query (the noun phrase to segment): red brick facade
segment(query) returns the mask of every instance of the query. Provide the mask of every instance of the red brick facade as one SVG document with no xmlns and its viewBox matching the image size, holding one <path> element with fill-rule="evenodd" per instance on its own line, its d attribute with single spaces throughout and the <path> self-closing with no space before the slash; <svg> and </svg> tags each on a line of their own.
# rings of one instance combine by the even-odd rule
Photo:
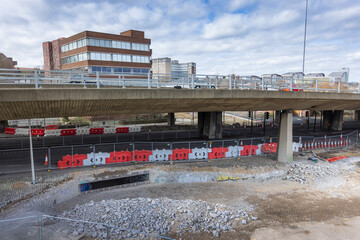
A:
<svg viewBox="0 0 360 240">
<path fill-rule="evenodd" d="M 89 60 L 63 64 L 61 62 L 61 58 L 87 52 L 95 52 L 119 54 L 142 56 L 146 56 L 151 57 L 152 53 L 151 49 L 148 51 L 142 51 L 126 49 L 92 46 L 86 46 L 70 50 L 62 53 L 61 50 L 61 46 L 86 38 L 93 38 L 107 40 L 111 40 L 134 43 L 146 44 L 150 45 L 152 40 L 144 38 L 144 31 L 129 30 L 121 33 L 120 35 L 87 31 L 82 32 L 72 36 L 55 40 L 51 42 L 44 42 L 43 45 L 44 67 L 45 70 L 64 70 L 78 68 L 86 68 L 90 66 L 126 67 L 143 68 L 151 69 L 151 63 L 124 62 Z"/>
</svg>

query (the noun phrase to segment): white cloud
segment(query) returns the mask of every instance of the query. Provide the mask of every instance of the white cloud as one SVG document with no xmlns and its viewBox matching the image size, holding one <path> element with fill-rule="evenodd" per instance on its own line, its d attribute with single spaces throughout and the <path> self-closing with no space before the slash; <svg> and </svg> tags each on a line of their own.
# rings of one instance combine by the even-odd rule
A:
<svg viewBox="0 0 360 240">
<path fill-rule="evenodd" d="M 145 36 L 152 39 L 153 57 L 169 57 L 183 61 L 193 61 L 197 63 L 197 73 L 245 74 L 282 73 L 290 71 L 301 71 L 304 23 L 305 1 L 251 0 L 209 0 L 208 3 L 200 0 L 182 0 L 174 1 L 152 0 L 97 1 L 17 0 L 1 4 L 0 13 L 0 51 L 18 61 L 19 66 L 30 67 L 42 65 L 42 42 L 72 35 L 85 30 L 92 30 L 117 34 L 131 28 L 145 31 Z M 352 81 L 360 79 L 360 44 L 358 40 L 360 36 L 360 2 L 349 0 L 315 0 L 309 2 L 308 36 L 305 67 L 305 72 L 323 72 L 327 74 L 342 67 L 350 67 Z"/>
</svg>

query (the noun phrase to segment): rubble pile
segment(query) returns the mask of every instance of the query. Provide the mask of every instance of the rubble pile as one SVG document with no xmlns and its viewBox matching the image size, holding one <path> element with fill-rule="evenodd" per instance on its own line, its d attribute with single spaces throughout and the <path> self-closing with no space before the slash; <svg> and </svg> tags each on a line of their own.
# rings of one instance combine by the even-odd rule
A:
<svg viewBox="0 0 360 240">
<path fill-rule="evenodd" d="M 334 165 L 329 163 L 316 163 L 318 164 L 301 162 L 302 163 L 293 163 L 287 173 L 287 176 L 284 177 L 284 180 L 288 180 L 298 182 L 302 184 L 316 183 L 318 182 L 325 181 L 330 177 L 336 176 L 340 174 L 340 171 L 337 166 Z"/>
<path fill-rule="evenodd" d="M 217 204 L 213 206 L 202 200 L 195 201 L 191 200 L 174 200 L 167 198 L 154 199 L 148 198 L 130 198 L 118 200 L 104 200 L 100 202 L 92 202 L 82 205 L 76 205 L 72 210 L 63 212 L 62 217 L 92 222 L 103 223 L 115 227 L 107 227 L 101 224 L 90 223 L 71 223 L 70 227 L 73 235 L 84 234 L 96 238 L 105 238 L 108 230 L 111 239 L 148 237 L 144 233 L 149 233 L 164 236 L 171 232 L 179 235 L 186 232 L 197 232 L 204 231 L 218 237 L 222 231 L 234 231 L 233 224 L 237 221 L 244 225 L 251 221 L 256 220 L 258 218 L 250 215 L 245 211 L 253 211 L 253 206 L 246 203 L 241 207 L 233 207 Z M 130 231 L 131 229 L 137 231 Z"/>
</svg>

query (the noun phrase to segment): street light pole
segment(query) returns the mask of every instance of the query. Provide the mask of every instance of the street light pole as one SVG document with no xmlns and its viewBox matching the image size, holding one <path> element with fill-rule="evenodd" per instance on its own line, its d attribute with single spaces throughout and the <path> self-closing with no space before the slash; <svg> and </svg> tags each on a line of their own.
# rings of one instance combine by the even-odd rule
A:
<svg viewBox="0 0 360 240">
<path fill-rule="evenodd" d="M 31 121 L 29 118 L 28 122 L 29 126 L 29 134 L 30 150 L 31 163 L 32 179 L 32 183 L 35 184 L 35 174 L 34 165 L 33 148 L 32 140 L 31 127 Z"/>
<path fill-rule="evenodd" d="M 306 0 L 306 5 L 305 20 L 305 25 L 304 38 L 303 53 L 303 60 L 302 71 L 304 75 L 304 69 L 305 59 L 305 55 L 306 41 L 307 25 L 307 21 L 308 5 L 308 0 Z"/>
</svg>

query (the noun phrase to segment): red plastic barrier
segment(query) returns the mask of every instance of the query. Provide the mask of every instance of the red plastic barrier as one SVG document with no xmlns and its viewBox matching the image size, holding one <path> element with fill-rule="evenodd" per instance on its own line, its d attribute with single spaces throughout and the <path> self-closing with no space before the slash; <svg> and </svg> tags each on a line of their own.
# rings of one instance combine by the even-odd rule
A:
<svg viewBox="0 0 360 240">
<path fill-rule="evenodd" d="M 72 167 L 73 163 L 72 162 L 72 156 L 70 155 L 65 155 L 67 156 L 63 156 L 62 159 L 63 160 L 58 161 L 58 167 L 59 169 L 63 169 L 67 168 Z"/>
<path fill-rule="evenodd" d="M 128 133 L 129 131 L 129 127 L 120 127 L 116 128 L 116 133 Z"/>
<path fill-rule="evenodd" d="M 31 135 L 34 136 L 38 136 L 36 135 L 40 136 L 44 136 L 45 132 L 45 129 L 31 129 Z"/>
<path fill-rule="evenodd" d="M 345 159 L 349 158 L 344 156 L 342 157 L 335 157 L 327 159 L 325 159 L 329 162 L 333 162 L 344 159 Z"/>
<path fill-rule="evenodd" d="M 58 125 L 47 125 L 46 128 L 48 130 L 53 130 L 58 129 Z"/>
<path fill-rule="evenodd" d="M 4 130 L 4 134 L 7 134 L 14 135 L 16 130 L 17 129 L 13 128 L 6 127 Z"/>
<path fill-rule="evenodd" d="M 121 151 L 119 152 L 111 152 L 109 158 L 106 158 L 106 164 L 114 163 L 127 162 L 131 162 L 132 160 L 132 152 L 128 151 Z"/>
<path fill-rule="evenodd" d="M 173 149 L 172 153 L 173 154 L 169 155 L 169 160 L 188 160 L 189 156 L 189 153 L 191 153 L 191 149 L 187 149 L 184 148 L 180 149 Z"/>
<path fill-rule="evenodd" d="M 149 161 L 149 155 L 152 155 L 152 151 L 148 150 L 140 150 L 142 151 L 135 150 L 134 153 L 134 161 Z"/>
<path fill-rule="evenodd" d="M 277 149 L 277 143 L 265 143 L 261 148 L 262 152 L 265 153 L 276 153 Z"/>
<path fill-rule="evenodd" d="M 90 134 L 103 134 L 104 132 L 104 128 L 90 128 Z"/>
<path fill-rule="evenodd" d="M 72 162 L 72 166 L 74 167 L 83 166 L 83 160 L 87 159 L 87 155 L 83 154 L 75 154 L 74 156 L 73 154 Z"/>
<path fill-rule="evenodd" d="M 210 159 L 214 159 L 225 158 L 225 154 L 228 150 L 228 148 L 218 147 L 220 148 L 212 148 L 212 151 L 208 153 L 208 158 Z"/>
<path fill-rule="evenodd" d="M 76 129 L 62 129 L 60 132 L 60 136 L 65 136 L 76 135 Z"/>
<path fill-rule="evenodd" d="M 254 155 L 256 154 L 256 150 L 258 149 L 258 146 L 254 145 L 245 145 L 244 144 L 243 149 L 241 152 L 241 156 L 245 156 Z"/>
</svg>

